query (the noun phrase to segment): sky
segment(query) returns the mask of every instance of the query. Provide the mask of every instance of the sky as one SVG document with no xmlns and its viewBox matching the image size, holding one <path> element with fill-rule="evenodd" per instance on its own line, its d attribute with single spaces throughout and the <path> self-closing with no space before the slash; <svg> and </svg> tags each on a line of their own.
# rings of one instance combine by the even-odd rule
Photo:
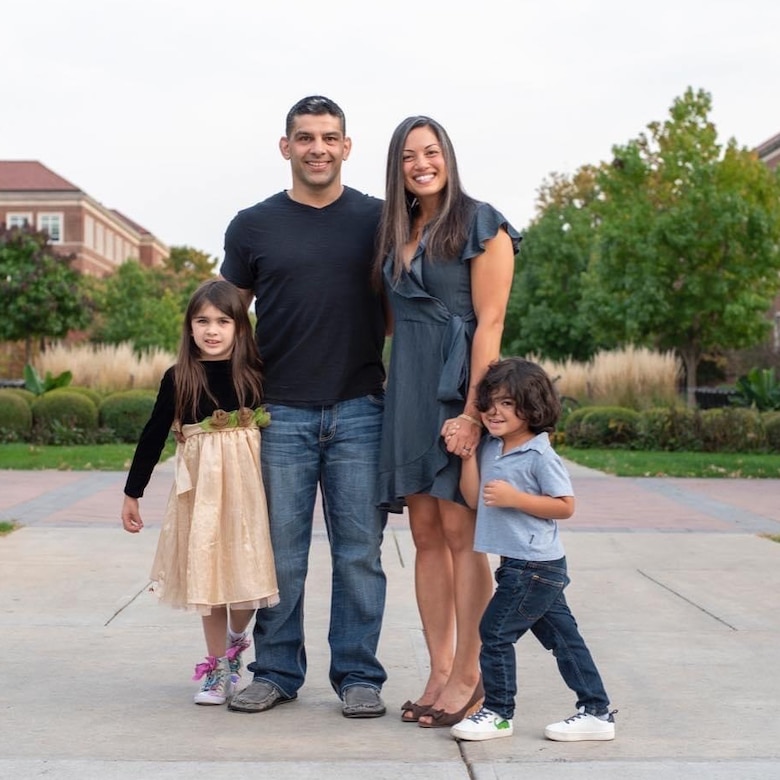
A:
<svg viewBox="0 0 780 780">
<path fill-rule="evenodd" d="M 117 209 L 170 245 L 189 245 L 221 260 L 225 228 L 236 212 L 290 186 L 290 172 L 277 147 L 287 111 L 299 98 L 314 94 L 328 95 L 344 109 L 354 149 L 342 170 L 343 183 L 382 198 L 387 148 L 394 127 L 410 114 L 427 114 L 444 124 L 454 144 L 464 187 L 473 197 L 493 203 L 520 231 L 533 219 L 538 188 L 554 173 L 571 175 L 581 166 L 611 159 L 611 148 L 637 138 L 652 121 L 665 121 L 672 103 L 690 87 L 710 92 L 719 140 L 752 148 L 780 132 L 780 4 L 775 0 L 477 0 L 330 0 L 39 0 L 6 4 L 0 18 L 0 160 L 38 160 L 106 206 Z"/>
</svg>

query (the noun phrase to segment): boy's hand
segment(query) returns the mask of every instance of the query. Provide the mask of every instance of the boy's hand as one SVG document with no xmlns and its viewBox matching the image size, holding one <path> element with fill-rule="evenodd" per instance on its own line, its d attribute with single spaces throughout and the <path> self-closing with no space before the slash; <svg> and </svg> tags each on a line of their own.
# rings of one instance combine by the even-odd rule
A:
<svg viewBox="0 0 780 780">
<path fill-rule="evenodd" d="M 486 506 L 509 507 L 514 507 L 516 504 L 517 496 L 519 491 L 506 481 L 502 480 L 493 480 L 485 484 L 483 492 L 483 500 Z"/>
</svg>

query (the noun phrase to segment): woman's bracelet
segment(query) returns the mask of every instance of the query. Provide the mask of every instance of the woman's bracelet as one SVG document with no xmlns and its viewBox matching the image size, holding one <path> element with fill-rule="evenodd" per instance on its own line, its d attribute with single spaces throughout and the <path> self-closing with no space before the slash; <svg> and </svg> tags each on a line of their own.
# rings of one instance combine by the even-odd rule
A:
<svg viewBox="0 0 780 780">
<path fill-rule="evenodd" d="M 477 419 L 465 413 L 458 414 L 458 418 L 466 420 L 470 422 L 480 428 L 482 428 L 482 423 Z"/>
</svg>

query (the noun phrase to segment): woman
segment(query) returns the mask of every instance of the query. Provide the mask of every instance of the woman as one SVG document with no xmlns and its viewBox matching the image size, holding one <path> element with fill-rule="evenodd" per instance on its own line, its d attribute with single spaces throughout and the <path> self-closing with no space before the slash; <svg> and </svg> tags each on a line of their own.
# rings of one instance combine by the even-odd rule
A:
<svg viewBox="0 0 780 780">
<path fill-rule="evenodd" d="M 466 505 L 458 487 L 461 459 L 472 457 L 482 432 L 474 389 L 491 362 L 499 358 L 502 330 L 520 236 L 494 207 L 474 200 L 462 190 L 454 150 L 444 127 L 426 116 L 406 118 L 393 133 L 388 152 L 385 200 L 379 235 L 376 275 L 382 278 L 394 323 L 380 462 L 380 501 L 390 508 L 406 503 L 416 552 L 415 591 L 430 660 L 430 674 L 421 696 L 402 705 L 402 719 L 427 728 L 452 726 L 480 704 L 483 694 L 478 662 L 480 645 L 478 624 L 493 591 L 487 556 L 473 551 L 475 515 Z"/>
</svg>

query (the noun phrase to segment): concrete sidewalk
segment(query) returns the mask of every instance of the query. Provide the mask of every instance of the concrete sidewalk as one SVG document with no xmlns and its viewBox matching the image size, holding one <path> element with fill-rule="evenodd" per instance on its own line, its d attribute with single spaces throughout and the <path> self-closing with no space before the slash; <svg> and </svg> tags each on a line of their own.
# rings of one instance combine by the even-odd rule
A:
<svg viewBox="0 0 780 780">
<path fill-rule="evenodd" d="M 760 534 L 780 534 L 780 480 L 620 479 L 571 466 L 579 506 L 573 519 L 562 524 L 573 586 L 566 592 L 617 709 L 617 739 L 606 743 L 555 743 L 543 739 L 543 726 L 574 713 L 573 696 L 560 681 L 553 659 L 529 636 L 518 644 L 519 698 L 513 738 L 483 743 L 455 743 L 445 730 L 426 730 L 400 721 L 400 703 L 422 692 L 427 660 L 414 598 L 412 544 L 404 516 L 391 516 L 383 548 L 389 595 L 380 651 L 390 677 L 383 691 L 389 715 L 375 720 L 346 720 L 327 680 L 327 634 L 330 563 L 323 525 L 318 519 L 311 556 L 306 618 L 309 673 L 297 702 L 262 714 L 246 714 L 192 705 L 192 668 L 204 653 L 199 618 L 157 605 L 146 578 L 156 544 L 159 518 L 171 484 L 170 464 L 157 470 L 141 506 L 148 527 L 137 537 L 122 532 L 119 517 L 124 474 L 100 472 L 0 472 L 0 519 L 16 519 L 23 527 L 0 540 L 0 656 L 4 660 L 0 693 L 0 778 L 110 779 L 249 778 L 268 777 L 338 779 L 430 778 L 434 780 L 583 780 L 708 779 L 768 780 L 780 777 L 777 703 L 780 699 L 780 546 Z"/>
</svg>

